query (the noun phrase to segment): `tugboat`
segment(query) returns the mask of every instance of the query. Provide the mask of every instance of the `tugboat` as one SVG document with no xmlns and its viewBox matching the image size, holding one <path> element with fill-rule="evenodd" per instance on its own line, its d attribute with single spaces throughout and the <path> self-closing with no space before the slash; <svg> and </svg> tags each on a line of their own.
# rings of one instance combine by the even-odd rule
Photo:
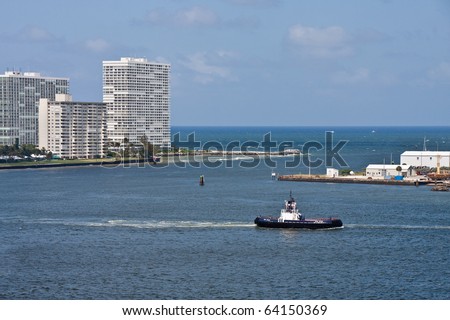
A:
<svg viewBox="0 0 450 320">
<path fill-rule="evenodd" d="M 255 219 L 254 222 L 258 227 L 275 228 L 294 228 L 317 229 L 321 229 L 338 228 L 344 226 L 341 220 L 337 218 L 312 218 L 306 219 L 298 210 L 297 205 L 295 200 L 292 196 L 292 192 L 291 191 L 289 200 L 285 200 L 285 207 L 282 209 L 279 217 L 264 216 L 260 216 Z"/>
</svg>

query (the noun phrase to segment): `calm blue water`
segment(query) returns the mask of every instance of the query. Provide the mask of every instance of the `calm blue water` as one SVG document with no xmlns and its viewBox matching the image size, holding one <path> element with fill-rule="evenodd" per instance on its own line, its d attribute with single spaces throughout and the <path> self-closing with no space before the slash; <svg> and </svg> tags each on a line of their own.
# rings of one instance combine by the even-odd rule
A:
<svg viewBox="0 0 450 320">
<path fill-rule="evenodd" d="M 426 149 L 431 151 L 440 150 L 450 150 L 450 127 L 318 127 L 234 127 L 230 128 L 224 127 L 172 127 L 172 134 L 180 133 L 180 141 L 187 141 L 188 134 L 195 133 L 196 141 L 200 141 L 203 145 L 210 141 L 216 141 L 225 147 L 232 141 L 239 141 L 241 146 L 245 141 L 253 141 L 261 143 L 265 134 L 270 133 L 272 141 L 276 142 L 276 146 L 270 150 L 277 151 L 279 145 L 283 142 L 291 142 L 293 147 L 301 150 L 304 145 L 313 140 L 325 146 L 325 132 L 330 130 L 333 134 L 333 148 L 340 141 L 346 141 L 345 147 L 338 152 L 349 166 L 340 167 L 334 160 L 332 165 L 337 168 L 349 168 L 355 171 L 364 171 L 368 163 L 380 163 L 400 162 L 400 154 L 407 150 L 424 150 L 424 139 Z M 313 149 L 306 150 L 312 155 L 311 161 L 319 158 L 324 160 L 325 153 L 324 149 L 319 150 Z M 298 171 L 307 171 L 306 166 L 298 166 Z M 317 172 L 322 174 L 326 171 L 323 165 Z"/>
<path fill-rule="evenodd" d="M 99 167 L 0 171 L 0 299 L 450 299 L 450 272 L 448 266 L 450 247 L 449 193 L 430 192 L 428 187 L 410 187 L 284 182 L 272 181 L 270 176 L 272 169 L 262 164 L 255 168 L 227 167 L 201 168 L 171 166 L 156 168 L 103 168 Z M 335 139 L 349 139 L 343 153 L 350 167 L 357 169 L 392 154 L 396 162 L 400 153 L 415 146 L 421 150 L 425 134 L 431 151 L 438 141 L 440 151 L 450 142 L 450 128 L 211 128 L 195 129 L 200 141 L 214 139 L 224 142 L 240 139 L 261 139 L 263 134 L 270 131 L 276 139 L 304 143 L 310 139 L 324 141 L 324 130 L 335 130 Z M 338 230 L 316 231 L 257 229 L 252 220 L 259 214 L 277 214 L 291 189 L 305 216 L 339 216 L 346 226 Z M 278 158 L 276 172 L 296 173 L 306 168 L 283 169 L 285 158 Z M 200 174 L 205 175 L 206 185 L 200 188 L 198 181 Z M 173 128 L 183 134 L 193 132 L 192 128 Z"/>
</svg>

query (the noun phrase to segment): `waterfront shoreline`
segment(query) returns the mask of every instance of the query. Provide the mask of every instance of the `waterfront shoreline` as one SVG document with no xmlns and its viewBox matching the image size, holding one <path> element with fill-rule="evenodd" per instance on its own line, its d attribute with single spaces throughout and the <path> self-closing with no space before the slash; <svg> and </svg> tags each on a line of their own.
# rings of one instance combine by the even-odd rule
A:
<svg viewBox="0 0 450 320">
<path fill-rule="evenodd" d="M 177 163 L 177 162 L 184 163 L 188 162 L 197 163 L 205 161 L 220 161 L 247 160 L 239 157 L 247 157 L 249 160 L 257 158 L 262 159 L 268 157 L 280 158 L 281 157 L 293 157 L 298 156 L 298 154 L 274 152 L 233 152 L 203 152 L 201 151 L 194 154 L 163 154 L 159 156 L 157 161 L 153 161 L 148 159 L 133 159 L 111 160 L 109 161 L 105 159 L 93 160 L 65 160 L 61 162 L 54 163 L 42 161 L 38 162 L 18 162 L 10 164 L 6 163 L 0 163 L 0 170 L 32 169 L 45 168 L 91 166 L 113 166 L 135 164 L 153 166 L 157 166 L 158 164 Z M 217 157 L 225 157 L 223 158 L 217 159 Z"/>
<path fill-rule="evenodd" d="M 344 183 L 367 184 L 390 185 L 411 186 L 415 186 L 424 185 L 430 181 L 408 180 L 403 180 L 381 179 L 370 179 L 364 176 L 335 177 L 330 177 L 322 175 L 313 175 L 295 174 L 293 175 L 282 175 L 278 177 L 279 181 L 307 182 L 335 183 Z"/>
<path fill-rule="evenodd" d="M 26 164 L 22 163 L 13 165 L 9 165 L 5 164 L 0 165 L 0 170 L 9 170 L 32 169 L 59 168 L 70 167 L 76 167 L 99 166 L 113 166 L 133 164 L 143 164 L 154 165 L 154 163 L 146 160 L 138 159 L 130 159 L 128 160 L 102 161 L 96 161 L 74 162 L 70 162 L 70 160 L 67 160 L 67 163 L 32 163 Z"/>
</svg>

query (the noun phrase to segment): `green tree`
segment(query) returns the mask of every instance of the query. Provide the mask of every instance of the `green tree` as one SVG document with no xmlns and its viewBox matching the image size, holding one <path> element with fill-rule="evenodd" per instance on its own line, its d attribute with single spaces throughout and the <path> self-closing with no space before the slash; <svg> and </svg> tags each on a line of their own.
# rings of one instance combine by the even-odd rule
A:
<svg viewBox="0 0 450 320">
<path fill-rule="evenodd" d="M 33 154 L 38 154 L 39 152 L 39 150 L 35 145 L 31 144 L 25 144 L 21 145 L 19 150 L 20 156 L 25 157 L 29 157 Z"/>
<path fill-rule="evenodd" d="M 139 150 L 139 155 L 145 159 L 148 159 L 152 157 L 158 152 L 159 152 L 159 148 L 153 144 L 149 141 L 146 135 L 145 135 L 140 138 L 140 141 L 142 145 L 142 149 Z"/>
</svg>

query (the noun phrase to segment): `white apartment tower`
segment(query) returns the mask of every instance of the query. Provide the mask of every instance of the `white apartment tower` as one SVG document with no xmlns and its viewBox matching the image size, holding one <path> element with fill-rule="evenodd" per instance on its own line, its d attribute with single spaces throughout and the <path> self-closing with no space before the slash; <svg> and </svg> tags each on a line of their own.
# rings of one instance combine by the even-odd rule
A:
<svg viewBox="0 0 450 320">
<path fill-rule="evenodd" d="M 139 143 L 143 137 L 155 145 L 170 147 L 170 64 L 151 62 L 144 58 L 121 58 L 120 61 L 103 61 L 103 101 L 108 107 L 108 139 L 113 142 L 122 143 L 127 139 L 131 143 Z"/>
<path fill-rule="evenodd" d="M 87 159 L 101 157 L 105 157 L 106 145 L 107 141 L 106 136 L 106 121 L 107 109 L 106 104 L 98 102 L 73 102 L 71 95 L 57 94 L 54 102 L 47 99 L 41 99 L 39 109 L 39 147 L 50 151 L 55 155 L 68 159 L 81 158 Z"/>
<path fill-rule="evenodd" d="M 27 144 L 31 144 L 38 145 L 38 117 L 39 99 L 44 98 L 54 100 L 56 94 L 69 94 L 69 78 L 63 78 L 43 77 L 39 73 L 29 72 L 22 73 L 15 71 L 7 71 L 4 75 L 0 75 L 0 145 Z"/>
</svg>

